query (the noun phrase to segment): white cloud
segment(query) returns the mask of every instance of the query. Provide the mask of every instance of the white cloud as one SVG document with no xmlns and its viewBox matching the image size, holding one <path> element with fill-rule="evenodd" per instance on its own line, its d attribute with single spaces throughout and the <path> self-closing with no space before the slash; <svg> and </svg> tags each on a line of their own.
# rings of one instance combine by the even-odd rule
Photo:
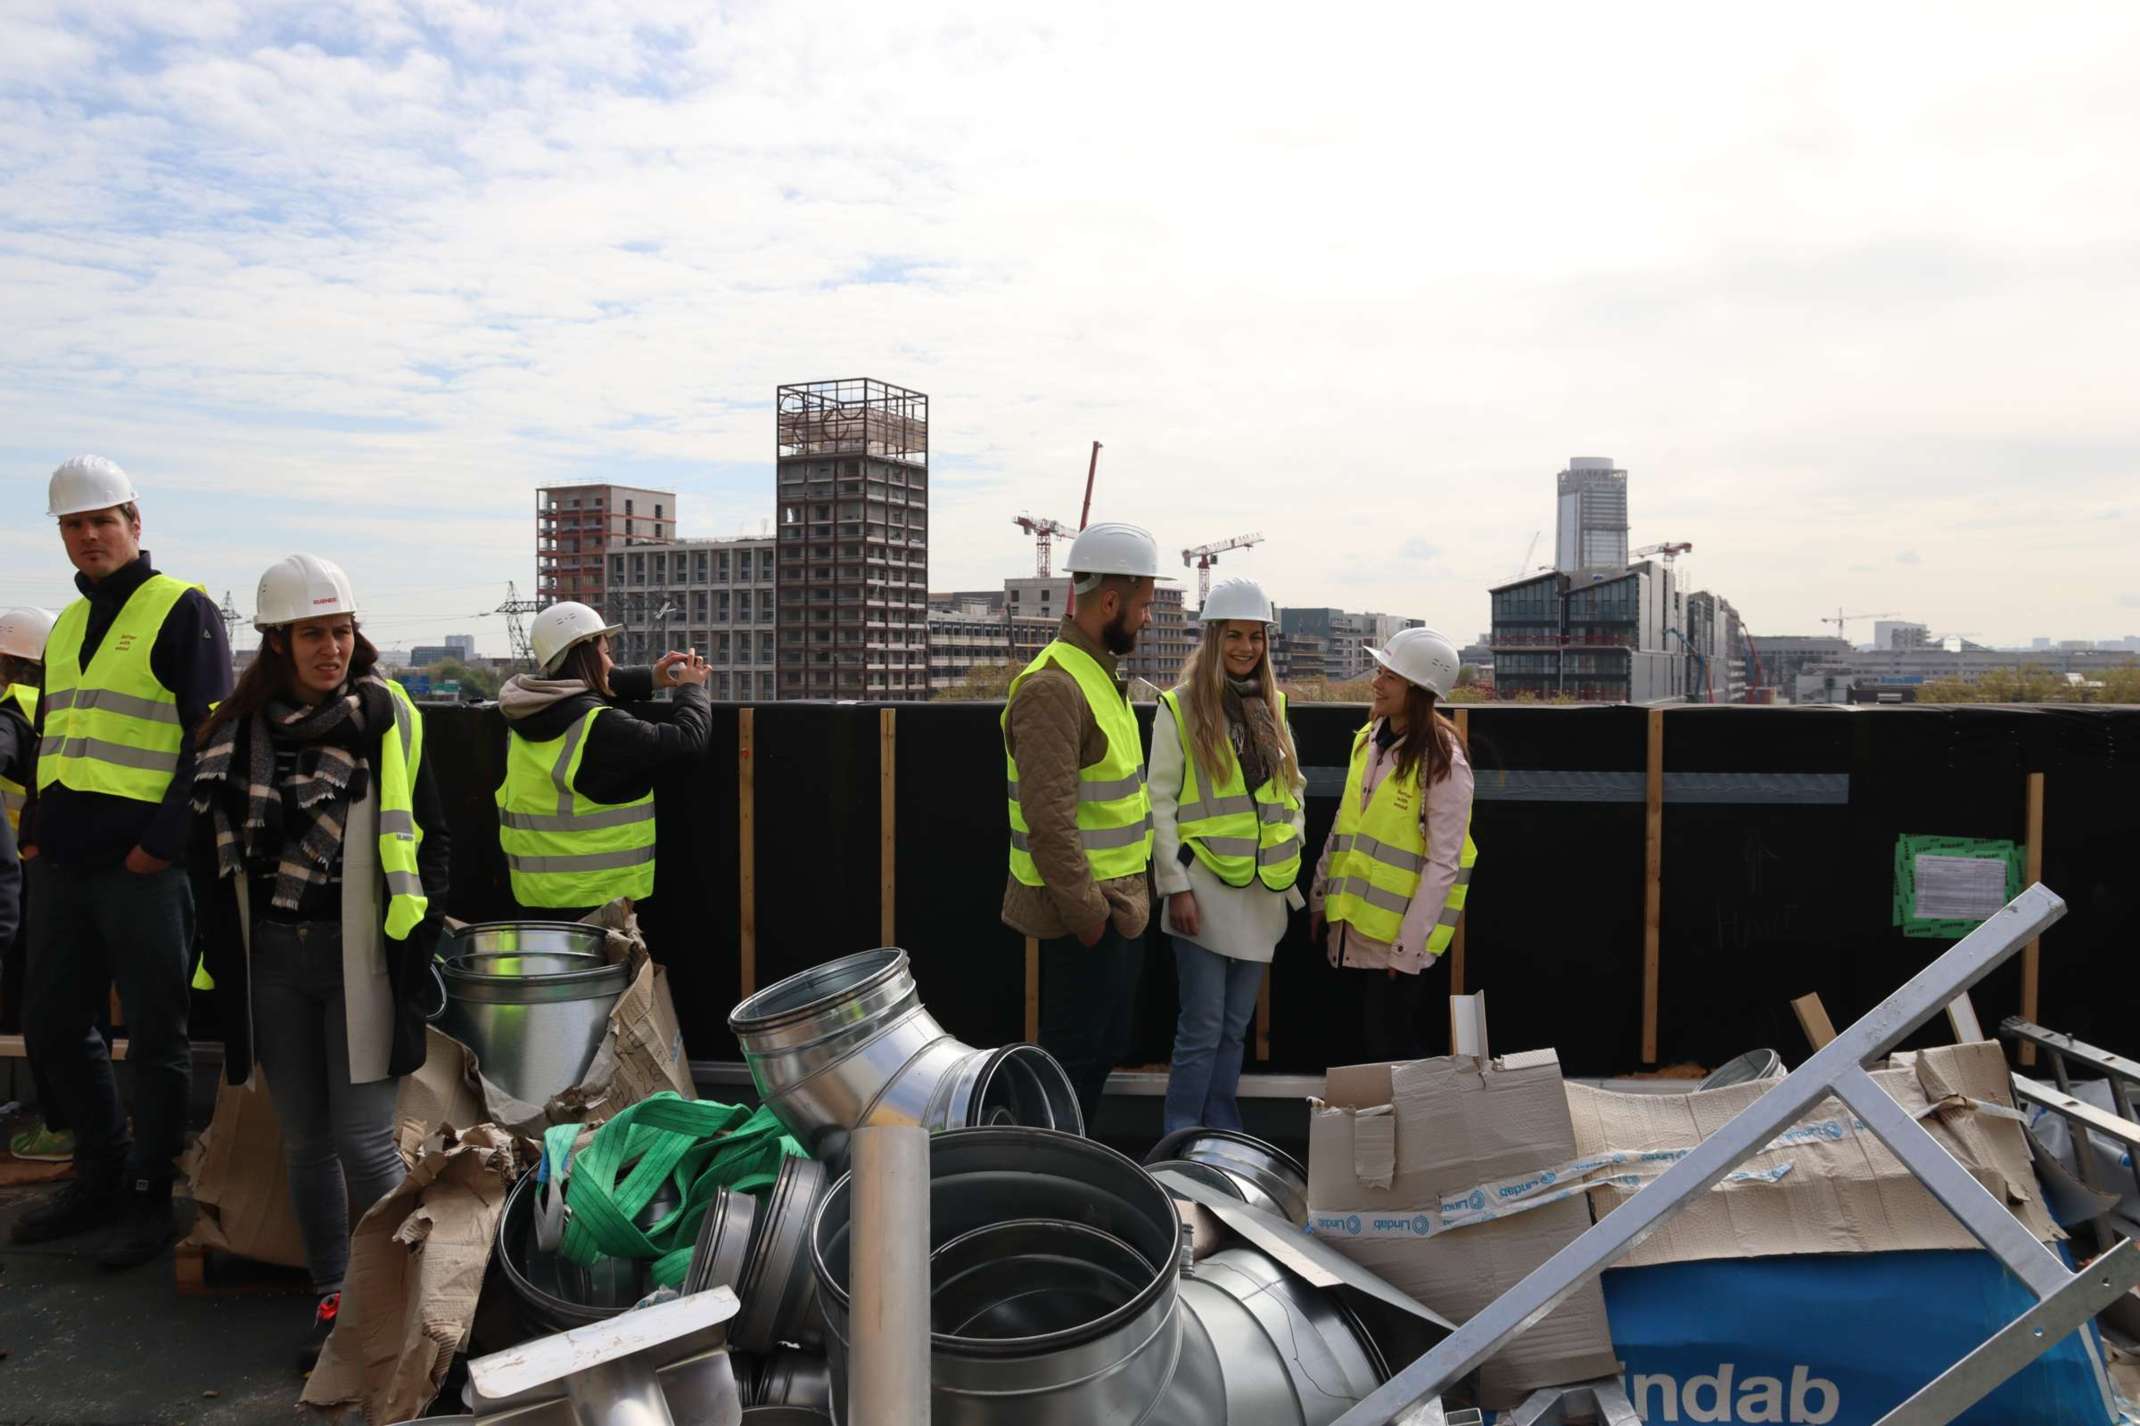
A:
<svg viewBox="0 0 2140 1426">
<path fill-rule="evenodd" d="M 999 7 L 762 7 L 369 0 L 328 17 L 290 8 L 131 5 L 21 11 L 0 32 L 0 81 L 0 280 L 12 336 L 0 355 L 8 498 L 26 510 L 53 459 L 99 445 L 211 512 L 254 497 L 245 540 L 203 527 L 183 552 L 214 583 L 249 588 L 259 550 L 358 541 L 388 587 L 412 565 L 495 586 L 531 576 L 530 486 L 584 469 L 680 462 L 686 526 L 733 531 L 770 511 L 770 391 L 779 381 L 868 372 L 931 392 L 938 460 L 932 582 L 969 588 L 1025 566 L 1016 510 L 1072 515 L 1090 439 L 1105 440 L 1096 511 L 1150 524 L 1173 549 L 1258 527 L 1272 538 L 1239 559 L 1286 601 L 1385 608 L 1469 632 L 1550 511 L 1551 474 L 1575 451 L 1611 454 L 1630 469 L 1636 540 L 1685 539 L 1757 631 L 1811 632 L 1823 607 L 1890 608 L 1998 638 L 2108 624 L 2117 596 L 2073 572 L 2118 567 L 2115 524 L 2076 529 L 2060 512 L 2115 505 L 2140 461 L 2124 351 L 2140 322 L 2140 192 L 2125 177 L 2140 104 L 2123 75 L 2140 16 L 2112 4 L 2040 14 L 1905 5 L 1852 18 L 1852 42 L 1714 7 L 1521 15 L 1395 7 L 1313 27 L 1277 6 L 1232 17 L 1105 5 L 1035 18 Z M 766 466 L 748 498 L 708 493 L 738 461 Z M 1907 539 L 1938 554 L 1907 569 L 1880 557 Z M 392 595 L 414 620 L 437 601 Z"/>
</svg>

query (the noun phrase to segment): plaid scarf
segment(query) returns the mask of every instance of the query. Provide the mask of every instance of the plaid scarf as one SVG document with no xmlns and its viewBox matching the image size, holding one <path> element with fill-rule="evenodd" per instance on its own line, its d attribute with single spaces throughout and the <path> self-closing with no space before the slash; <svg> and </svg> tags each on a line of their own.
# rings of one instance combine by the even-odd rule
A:
<svg viewBox="0 0 2140 1426">
<path fill-rule="evenodd" d="M 392 718 L 391 695 L 380 677 L 368 673 L 316 706 L 275 699 L 253 717 L 221 724 L 196 756 L 194 808 L 212 815 L 219 875 L 230 876 L 242 870 L 274 875 L 271 906 L 297 911 L 307 887 L 326 884 L 339 864 L 349 805 L 368 794 L 371 768 L 361 752 L 370 731 Z M 276 776 L 277 745 L 298 747 L 293 770 L 279 782 Z M 242 761 L 246 771 L 242 788 L 233 776 Z M 242 802 L 243 820 L 234 826 L 231 813 Z"/>
</svg>

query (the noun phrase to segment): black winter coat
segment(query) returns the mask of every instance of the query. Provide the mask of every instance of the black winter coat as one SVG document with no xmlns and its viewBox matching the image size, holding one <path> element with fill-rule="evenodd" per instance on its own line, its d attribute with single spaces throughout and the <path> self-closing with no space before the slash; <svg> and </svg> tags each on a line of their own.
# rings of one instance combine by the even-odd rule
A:
<svg viewBox="0 0 2140 1426">
<path fill-rule="evenodd" d="M 429 966 L 441 938 L 450 890 L 450 841 L 447 820 L 432 772 L 429 750 L 419 762 L 412 793 L 414 817 L 423 834 L 418 856 L 418 872 L 428 903 L 427 915 L 404 940 L 384 939 L 394 1013 L 388 1063 L 388 1074 L 399 1076 L 415 1072 L 426 1060 L 425 1011 L 436 998 Z M 197 934 L 206 968 L 215 981 L 216 1004 L 223 1031 L 225 1079 L 233 1085 L 245 1083 L 251 1073 L 253 1058 L 248 973 L 239 917 L 237 880 L 216 874 L 212 817 L 195 814 L 191 856 L 197 884 L 211 888 L 201 899 Z M 233 825 L 241 824 L 245 814 L 243 787 L 227 784 L 222 791 Z M 393 729 L 390 722 L 364 751 L 372 769 L 381 767 L 383 737 Z"/>
</svg>

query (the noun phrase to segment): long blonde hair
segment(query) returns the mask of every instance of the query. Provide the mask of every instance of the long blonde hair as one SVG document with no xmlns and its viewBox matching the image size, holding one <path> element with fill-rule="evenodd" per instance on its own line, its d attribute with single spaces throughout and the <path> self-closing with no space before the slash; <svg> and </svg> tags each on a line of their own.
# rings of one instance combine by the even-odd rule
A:
<svg viewBox="0 0 2140 1426">
<path fill-rule="evenodd" d="M 1179 693 L 1192 751 L 1207 781 L 1225 767 L 1234 753 L 1227 732 L 1224 698 L 1227 677 L 1223 655 L 1224 623 L 1234 621 L 1215 621 L 1205 627 L 1201 640 L 1185 666 Z M 1302 781 L 1297 752 L 1287 720 L 1280 716 L 1278 688 L 1269 653 L 1267 633 L 1264 654 L 1253 676 L 1279 730 L 1280 766 L 1272 772 L 1290 789 Z"/>
</svg>

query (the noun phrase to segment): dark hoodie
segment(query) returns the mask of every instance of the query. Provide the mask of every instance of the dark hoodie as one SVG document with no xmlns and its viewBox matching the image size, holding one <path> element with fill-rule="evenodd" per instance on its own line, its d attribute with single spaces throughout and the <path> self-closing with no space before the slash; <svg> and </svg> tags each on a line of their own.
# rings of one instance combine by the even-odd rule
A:
<svg viewBox="0 0 2140 1426">
<path fill-rule="evenodd" d="M 539 695 L 525 691 L 524 679 L 512 679 L 500 695 L 500 708 L 513 732 L 532 742 L 546 742 L 560 737 L 594 707 L 605 706 L 612 710 L 594 721 L 573 789 L 594 802 L 620 804 L 635 801 L 656 789 L 657 779 L 703 757 L 710 729 L 710 701 L 703 685 L 684 685 L 674 689 L 675 715 L 671 722 L 656 723 L 640 719 L 619 705 L 651 699 L 655 689 L 652 668 L 614 668 L 609 677 L 614 698 L 607 700 L 590 691 L 542 701 Z"/>
</svg>

